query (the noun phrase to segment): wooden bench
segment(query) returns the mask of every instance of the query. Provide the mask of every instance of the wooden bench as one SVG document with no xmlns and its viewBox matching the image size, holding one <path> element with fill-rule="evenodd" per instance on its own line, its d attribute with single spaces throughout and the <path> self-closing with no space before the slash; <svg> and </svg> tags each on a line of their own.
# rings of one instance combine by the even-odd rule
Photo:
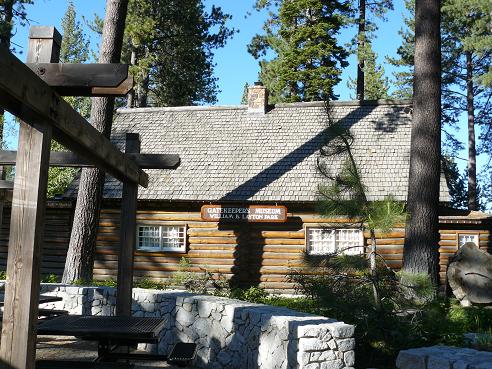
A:
<svg viewBox="0 0 492 369">
<path fill-rule="evenodd" d="M 45 360 L 36 361 L 36 369 L 133 369 L 135 365 L 127 363 L 105 362 L 99 362 L 77 361 Z"/>
</svg>

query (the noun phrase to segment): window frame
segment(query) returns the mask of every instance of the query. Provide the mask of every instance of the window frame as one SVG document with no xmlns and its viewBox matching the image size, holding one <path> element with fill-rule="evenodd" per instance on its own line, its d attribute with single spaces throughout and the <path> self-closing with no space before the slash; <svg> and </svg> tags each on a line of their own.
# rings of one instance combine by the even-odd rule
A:
<svg viewBox="0 0 492 369">
<path fill-rule="evenodd" d="M 187 224 L 181 223 L 164 223 L 160 222 L 156 223 L 152 222 L 142 222 L 136 224 L 136 252 L 157 252 L 164 253 L 168 252 L 173 253 L 187 253 L 188 240 L 187 233 L 188 228 Z M 164 227 L 174 227 L 183 228 L 183 244 L 180 248 L 164 247 L 163 245 L 162 228 Z M 140 241 L 140 237 L 139 233 L 140 227 L 159 227 L 159 248 L 143 247 L 139 247 Z"/>
<path fill-rule="evenodd" d="M 479 232 L 467 231 L 458 231 L 457 234 L 456 240 L 458 249 L 460 249 L 462 245 L 460 243 L 460 237 L 463 236 L 474 236 L 476 239 L 476 245 L 479 249 L 480 247 L 480 236 Z"/>
<path fill-rule="evenodd" d="M 366 255 L 366 249 L 364 233 L 364 227 L 355 227 L 343 226 L 343 224 L 338 223 L 334 224 L 330 223 L 323 223 L 319 224 L 305 224 L 304 226 L 305 238 L 304 236 L 305 244 L 305 251 L 308 256 L 315 256 L 332 255 L 332 253 L 321 254 L 315 253 L 310 253 L 309 242 L 309 230 L 312 229 L 330 230 L 335 231 L 334 235 L 335 239 L 335 254 L 339 252 L 339 247 L 336 243 L 336 232 L 338 231 L 347 230 L 360 231 L 359 242 L 362 251 L 356 254 L 354 253 L 347 253 L 347 250 L 341 252 L 340 255 Z"/>
</svg>

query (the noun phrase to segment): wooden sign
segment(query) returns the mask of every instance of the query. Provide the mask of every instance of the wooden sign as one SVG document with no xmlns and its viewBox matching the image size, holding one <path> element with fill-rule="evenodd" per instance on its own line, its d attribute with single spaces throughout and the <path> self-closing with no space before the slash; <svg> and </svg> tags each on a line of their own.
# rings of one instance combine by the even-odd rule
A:
<svg viewBox="0 0 492 369">
<path fill-rule="evenodd" d="M 287 208 L 283 206 L 253 205 L 244 207 L 227 205 L 204 205 L 201 209 L 201 219 L 205 221 L 212 221 L 216 222 L 220 221 L 235 222 L 285 222 L 287 219 Z"/>
</svg>

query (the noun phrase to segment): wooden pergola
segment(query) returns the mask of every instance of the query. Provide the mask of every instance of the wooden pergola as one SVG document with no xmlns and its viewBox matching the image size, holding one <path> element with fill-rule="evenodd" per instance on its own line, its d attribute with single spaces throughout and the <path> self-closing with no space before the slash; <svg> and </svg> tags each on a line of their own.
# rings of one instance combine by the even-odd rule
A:
<svg viewBox="0 0 492 369">
<path fill-rule="evenodd" d="M 27 65 L 21 62 L 5 48 L 0 48 L 0 106 L 21 119 L 17 152 L 4 152 L 0 154 L 4 164 L 15 162 L 16 168 L 13 192 L 3 319 L 0 350 L 0 368 L 31 369 L 35 366 L 36 332 L 40 286 L 40 267 L 48 171 L 49 165 L 74 166 L 97 166 L 123 182 L 120 243 L 118 267 L 117 303 L 116 314 L 130 316 L 133 273 L 133 257 L 136 239 L 136 218 L 138 186 L 147 187 L 148 177 L 141 167 L 152 168 L 174 168 L 180 163 L 177 155 L 139 155 L 139 140 L 137 134 L 127 134 L 126 150 L 131 156 L 120 151 L 63 100 L 59 94 L 95 96 L 125 94 L 131 86 L 127 66 L 115 65 L 63 65 L 58 63 L 61 36 L 54 27 L 31 27 Z M 74 152 L 50 155 L 50 142 L 52 137 Z"/>
</svg>

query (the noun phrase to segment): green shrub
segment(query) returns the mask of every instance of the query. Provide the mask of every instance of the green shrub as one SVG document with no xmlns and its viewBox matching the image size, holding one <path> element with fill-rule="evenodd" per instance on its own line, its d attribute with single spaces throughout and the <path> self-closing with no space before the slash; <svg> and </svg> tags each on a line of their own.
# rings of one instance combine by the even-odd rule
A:
<svg viewBox="0 0 492 369">
<path fill-rule="evenodd" d="M 264 303 L 264 302 L 268 295 L 264 289 L 256 286 L 253 286 L 246 289 L 238 288 L 233 289 L 228 297 L 237 299 L 254 303 Z"/>
<path fill-rule="evenodd" d="M 487 332 L 489 333 L 483 333 L 478 335 L 476 343 L 472 346 L 475 348 L 486 351 L 492 351 L 492 331 Z"/>
<path fill-rule="evenodd" d="M 0 271 L 0 280 L 6 280 L 6 271 Z"/>
<path fill-rule="evenodd" d="M 43 276 L 41 280 L 42 283 L 59 283 L 61 280 L 61 278 L 57 275 L 53 273 L 51 273 L 51 274 Z"/>
<path fill-rule="evenodd" d="M 202 273 L 188 271 L 192 266 L 188 259 L 184 257 L 182 257 L 179 264 L 179 270 L 173 273 L 171 279 L 171 284 L 184 287 L 188 291 L 194 293 L 203 294 L 207 293 L 207 290 L 211 280 L 213 279 L 213 275 L 204 268 Z"/>
<path fill-rule="evenodd" d="M 308 275 L 298 272 L 292 273 L 291 280 L 295 282 L 299 292 L 306 296 L 305 308 L 301 310 L 337 319 L 356 326 L 355 336 L 356 340 L 356 362 L 364 367 L 393 368 L 398 352 L 403 349 L 440 344 L 463 345 L 463 334 L 467 332 L 479 332 L 492 326 L 492 311 L 484 308 L 464 308 L 455 301 L 435 298 L 434 288 L 429 282 L 426 276 L 421 275 L 401 277 L 379 263 L 375 279 L 364 265 L 363 257 L 335 257 L 318 267 L 317 272 L 324 271 L 323 275 Z M 373 293 L 373 285 L 377 288 L 381 304 L 376 304 Z"/>
<path fill-rule="evenodd" d="M 135 280 L 132 286 L 136 288 L 151 289 L 161 290 L 166 289 L 167 286 L 166 283 L 161 282 L 150 279 L 144 278 L 143 278 Z"/>
</svg>

